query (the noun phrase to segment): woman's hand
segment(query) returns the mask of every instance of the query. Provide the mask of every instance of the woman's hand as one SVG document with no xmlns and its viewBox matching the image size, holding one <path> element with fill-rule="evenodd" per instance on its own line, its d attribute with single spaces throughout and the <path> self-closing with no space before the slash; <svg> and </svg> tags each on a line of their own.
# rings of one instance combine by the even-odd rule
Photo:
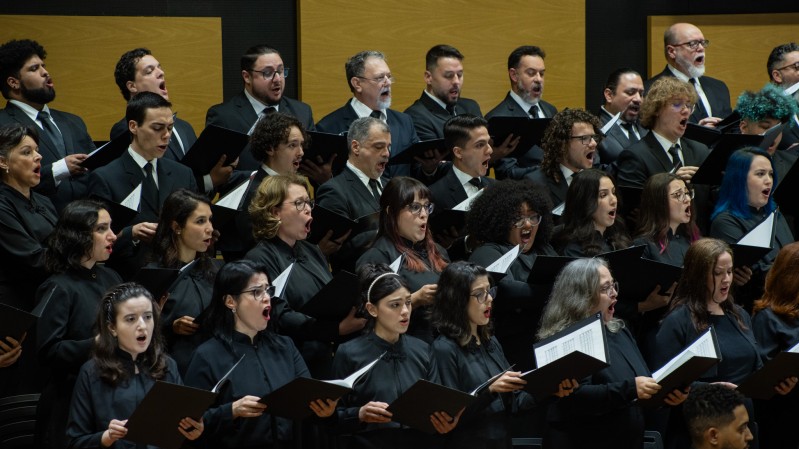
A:
<svg viewBox="0 0 799 449">
<path fill-rule="evenodd" d="M 664 401 L 667 405 L 676 406 L 680 404 L 686 400 L 690 390 L 690 386 L 684 391 L 677 389 L 673 390 L 672 392 L 667 395 Z"/>
<path fill-rule="evenodd" d="M 189 440 L 195 440 L 200 437 L 204 429 L 204 424 L 202 419 L 196 421 L 189 417 L 184 417 L 180 422 L 178 428 L 179 432 L 186 438 Z"/>
<path fill-rule="evenodd" d="M 174 333 L 180 335 L 189 336 L 195 334 L 200 327 L 194 322 L 194 318 L 190 316 L 183 316 L 173 321 L 172 327 Z"/>
<path fill-rule="evenodd" d="M 751 278 L 753 273 L 750 267 L 739 267 L 734 269 L 733 274 L 733 281 L 736 286 L 742 286 L 749 282 Z"/>
<path fill-rule="evenodd" d="M 521 378 L 521 372 L 517 371 L 507 371 L 489 386 L 489 391 L 493 393 L 503 393 L 515 391 L 523 388 L 527 382 Z"/>
<path fill-rule="evenodd" d="M 788 377 L 782 381 L 779 385 L 775 386 L 775 391 L 779 394 L 784 396 L 790 393 L 796 385 L 799 378 L 795 377 Z"/>
<path fill-rule="evenodd" d="M 562 398 L 567 396 L 574 392 L 574 390 L 578 388 L 580 383 L 575 379 L 565 379 L 558 385 L 558 391 L 554 395 L 559 398 Z"/>
<path fill-rule="evenodd" d="M 457 425 L 461 416 L 465 409 L 465 407 L 463 407 L 454 418 L 447 413 L 443 411 L 434 412 L 430 417 L 431 422 L 435 429 L 440 434 L 445 434 L 454 429 Z"/>
<path fill-rule="evenodd" d="M 339 324 L 339 335 L 344 336 L 359 331 L 365 327 L 366 323 L 366 318 L 360 318 L 355 316 L 357 312 L 356 308 L 354 306 L 350 312 Z"/>
<path fill-rule="evenodd" d="M 387 423 L 391 421 L 392 414 L 387 409 L 389 404 L 382 402 L 377 402 L 373 401 L 367 403 L 359 409 L 358 417 L 360 421 L 370 423 Z"/>
<path fill-rule="evenodd" d="M 250 418 L 261 416 L 268 406 L 259 402 L 260 398 L 252 395 L 247 395 L 232 403 L 232 414 L 234 419 L 239 417 Z"/>
<path fill-rule="evenodd" d="M 423 286 L 418 290 L 411 295 L 412 305 L 414 307 L 418 307 L 427 305 L 432 304 L 437 288 L 437 284 L 428 284 Z"/>
<path fill-rule="evenodd" d="M 334 400 L 330 399 L 322 400 L 323 399 L 318 399 L 312 402 L 308 405 L 316 415 L 321 418 L 325 418 L 331 416 L 335 411 L 338 399 Z"/>
<path fill-rule="evenodd" d="M 659 285 L 652 291 L 644 301 L 638 303 L 638 312 L 642 313 L 658 309 L 667 306 L 670 301 L 675 288 L 676 288 L 676 283 L 675 281 L 668 290 L 666 295 L 660 295 L 659 293 L 661 289 Z"/>
<path fill-rule="evenodd" d="M 318 243 L 318 246 L 324 255 L 328 257 L 341 249 L 341 247 L 347 239 L 351 233 L 352 229 L 348 230 L 344 235 L 340 237 L 336 240 L 332 239 L 333 231 L 331 228 L 325 235 Z"/>
<path fill-rule="evenodd" d="M 125 437 L 128 429 L 125 426 L 128 420 L 117 420 L 113 419 L 109 422 L 108 429 L 104 431 L 101 437 L 101 444 L 105 447 L 109 447 L 115 443 L 118 440 Z"/>
<path fill-rule="evenodd" d="M 5 341 L 0 340 L 0 369 L 14 364 L 18 360 L 21 355 L 22 350 L 21 343 L 27 334 L 23 334 L 22 338 L 18 341 L 10 336 L 6 336 Z"/>
<path fill-rule="evenodd" d="M 661 389 L 661 387 L 653 378 L 644 376 L 639 376 L 635 378 L 636 390 L 637 395 L 638 399 L 649 399 Z"/>
</svg>

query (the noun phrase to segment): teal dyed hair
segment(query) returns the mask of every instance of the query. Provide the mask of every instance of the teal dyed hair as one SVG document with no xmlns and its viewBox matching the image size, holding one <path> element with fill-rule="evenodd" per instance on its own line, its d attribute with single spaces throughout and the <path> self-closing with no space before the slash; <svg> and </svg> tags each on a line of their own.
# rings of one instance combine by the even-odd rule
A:
<svg viewBox="0 0 799 449">
<path fill-rule="evenodd" d="M 769 83 L 761 90 L 757 92 L 745 91 L 739 96 L 736 107 L 742 118 L 751 121 L 759 121 L 768 118 L 773 118 L 784 122 L 790 119 L 790 117 L 797 113 L 797 103 L 793 98 L 785 95 L 781 89 L 773 84 Z"/>
</svg>

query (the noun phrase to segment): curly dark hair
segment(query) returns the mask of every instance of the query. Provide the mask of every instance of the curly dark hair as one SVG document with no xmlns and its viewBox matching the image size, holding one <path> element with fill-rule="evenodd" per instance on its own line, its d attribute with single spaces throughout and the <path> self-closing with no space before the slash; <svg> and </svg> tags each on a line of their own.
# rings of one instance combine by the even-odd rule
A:
<svg viewBox="0 0 799 449">
<path fill-rule="evenodd" d="M 571 109 L 567 108 L 559 112 L 555 115 L 545 131 L 541 146 L 544 153 L 541 168 L 547 176 L 558 182 L 562 179 L 562 173 L 559 166 L 563 159 L 569 147 L 573 125 L 576 123 L 589 123 L 593 126 L 595 134 L 599 134 L 601 127 L 599 120 L 596 116 L 582 109 Z"/>
<path fill-rule="evenodd" d="M 20 70 L 31 57 L 37 56 L 44 61 L 47 54 L 43 47 L 37 42 L 29 39 L 7 41 L 0 48 L 0 81 L 0 91 L 5 99 L 9 99 L 10 87 L 6 81 L 9 77 L 20 78 Z"/>
<path fill-rule="evenodd" d="M 250 139 L 250 149 L 255 159 L 260 162 L 266 162 L 270 156 L 268 151 L 275 150 L 282 143 L 287 143 L 292 126 L 299 129 L 304 140 L 303 148 L 307 148 L 309 141 L 309 137 L 302 123 L 295 117 L 280 113 L 272 113 L 265 116 L 257 122 Z"/>
<path fill-rule="evenodd" d="M 150 344 L 144 353 L 140 354 L 136 364 L 155 380 L 163 379 L 167 372 L 167 355 L 161 336 L 160 310 L 152 295 L 146 288 L 134 282 L 128 282 L 113 287 L 107 291 L 101 301 L 96 322 L 98 338 L 94 344 L 93 355 L 100 378 L 111 386 L 116 386 L 121 382 L 128 380 L 129 373 L 123 368 L 123 363 L 116 354 L 118 347 L 118 342 L 111 332 L 111 326 L 116 324 L 118 309 L 119 305 L 133 298 L 144 297 L 152 303 L 153 323 L 153 330 Z"/>
<path fill-rule="evenodd" d="M 549 243 L 554 225 L 551 212 L 552 206 L 548 192 L 542 187 L 527 180 L 515 180 L 507 179 L 498 182 L 486 188 L 483 194 L 472 203 L 470 211 L 466 214 L 466 224 L 469 235 L 483 243 L 507 243 L 509 233 L 512 229 L 514 222 L 518 220 L 521 206 L 526 203 L 528 207 L 542 217 L 533 245 L 534 250 L 541 250 Z"/>
<path fill-rule="evenodd" d="M 474 263 L 465 261 L 458 261 L 447 266 L 440 275 L 431 313 L 431 320 L 434 326 L 440 334 L 453 340 L 463 347 L 469 344 L 471 337 L 470 323 L 468 313 L 469 302 L 471 298 L 471 286 L 478 277 L 484 276 L 488 277 L 488 273 L 485 268 Z M 489 321 L 489 325 L 477 327 L 477 332 L 481 343 L 488 344 L 491 337 L 491 325 Z"/>
<path fill-rule="evenodd" d="M 138 48 L 126 52 L 122 55 L 116 65 L 114 72 L 115 81 L 122 95 L 127 102 L 131 97 L 131 93 L 127 87 L 127 81 L 135 81 L 136 67 L 139 61 L 145 56 L 152 54 L 150 50 L 146 48 Z"/>
<path fill-rule="evenodd" d="M 49 273 L 62 273 L 71 269 L 76 270 L 80 269 L 82 260 L 91 254 L 93 247 L 93 231 L 98 220 L 99 212 L 106 209 L 103 203 L 97 200 L 85 199 L 71 202 L 64 208 L 54 229 L 48 238 L 48 246 L 45 252 L 45 266 Z"/>
<path fill-rule="evenodd" d="M 615 181 L 611 175 L 596 169 L 588 169 L 580 172 L 574 177 L 567 193 L 564 212 L 562 217 L 563 227 L 554 237 L 555 246 L 560 252 L 571 240 L 580 243 L 584 257 L 590 257 L 599 254 L 601 247 L 601 240 L 598 236 L 593 219 L 593 215 L 598 206 L 599 185 L 602 178 L 607 177 L 613 182 L 615 188 Z M 603 237 L 611 242 L 612 247 L 618 249 L 627 248 L 630 243 L 623 220 L 618 215 L 613 225 L 606 229 Z"/>
</svg>

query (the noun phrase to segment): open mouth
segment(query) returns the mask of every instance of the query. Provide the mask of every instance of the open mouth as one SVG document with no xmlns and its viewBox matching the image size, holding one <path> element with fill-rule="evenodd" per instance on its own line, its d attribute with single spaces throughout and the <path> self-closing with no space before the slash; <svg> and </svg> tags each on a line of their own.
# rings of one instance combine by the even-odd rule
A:
<svg viewBox="0 0 799 449">
<path fill-rule="evenodd" d="M 300 167 L 301 161 L 303 159 L 299 158 L 292 162 L 293 167 L 296 169 L 297 169 Z"/>
<path fill-rule="evenodd" d="M 487 158 L 481 162 L 481 167 L 485 170 L 487 171 L 489 166 L 490 158 L 491 157 Z"/>
<path fill-rule="evenodd" d="M 311 224 L 313 220 L 313 218 L 311 218 L 305 223 L 305 227 L 304 228 L 306 233 L 310 233 L 311 231 Z"/>
<path fill-rule="evenodd" d="M 492 308 L 491 307 L 487 307 L 483 314 L 485 318 L 488 319 L 491 317 L 491 312 Z"/>
<path fill-rule="evenodd" d="M 762 190 L 762 194 L 767 198 L 770 196 L 771 188 L 766 188 Z"/>
<path fill-rule="evenodd" d="M 380 96 L 383 97 L 390 97 L 391 93 L 390 87 L 381 91 Z"/>
<path fill-rule="evenodd" d="M 617 300 L 613 300 L 607 310 L 611 317 L 615 314 L 615 305 L 617 302 Z"/>
<path fill-rule="evenodd" d="M 592 165 L 594 160 L 595 155 L 595 151 L 590 151 L 585 154 L 585 157 Z"/>
<path fill-rule="evenodd" d="M 137 342 L 141 343 L 145 343 L 147 339 L 147 336 L 145 335 L 140 335 L 136 337 Z"/>
<path fill-rule="evenodd" d="M 108 254 L 111 254 L 113 251 L 113 244 L 110 244 L 106 246 L 105 249 Z"/>
<path fill-rule="evenodd" d="M 419 226 L 420 233 L 422 234 L 426 234 L 427 226 L 427 224 L 425 223 Z"/>
<path fill-rule="evenodd" d="M 210 238 L 206 238 L 208 239 L 204 239 L 203 242 L 204 243 L 206 247 L 211 245 L 212 239 Z"/>
<path fill-rule="evenodd" d="M 168 148 L 168 144 L 164 144 L 166 145 L 160 145 L 157 147 L 160 152 L 166 152 L 167 148 Z"/>
<path fill-rule="evenodd" d="M 704 55 L 697 55 L 699 56 L 695 57 L 694 62 L 695 64 L 700 66 L 704 64 L 705 59 Z"/>
<path fill-rule="evenodd" d="M 382 174 L 382 172 L 384 172 L 386 168 L 387 162 L 385 161 L 381 162 L 379 162 L 376 166 L 377 171 Z"/>
<path fill-rule="evenodd" d="M 531 239 L 532 233 L 532 229 L 525 229 L 521 230 L 520 236 L 522 243 L 526 245 Z"/>
<path fill-rule="evenodd" d="M 271 307 L 267 307 L 263 309 L 262 314 L 263 318 L 267 321 L 271 320 L 270 319 L 270 317 Z"/>
<path fill-rule="evenodd" d="M 616 216 L 616 212 L 617 212 L 615 208 L 608 212 L 609 217 L 614 220 L 615 220 Z"/>
<path fill-rule="evenodd" d="M 40 175 L 41 171 L 41 164 L 38 164 L 34 169 L 33 171 L 36 175 Z"/>
<path fill-rule="evenodd" d="M 400 325 L 404 327 L 407 327 L 409 324 L 409 318 L 405 318 L 405 319 L 400 320 Z"/>
<path fill-rule="evenodd" d="M 685 213 L 688 218 L 690 218 L 692 213 L 691 211 L 691 207 L 689 206 L 685 208 Z"/>
<path fill-rule="evenodd" d="M 542 86 L 539 84 L 534 84 L 531 89 L 531 93 L 536 96 L 538 96 L 541 94 L 542 90 Z"/>
</svg>

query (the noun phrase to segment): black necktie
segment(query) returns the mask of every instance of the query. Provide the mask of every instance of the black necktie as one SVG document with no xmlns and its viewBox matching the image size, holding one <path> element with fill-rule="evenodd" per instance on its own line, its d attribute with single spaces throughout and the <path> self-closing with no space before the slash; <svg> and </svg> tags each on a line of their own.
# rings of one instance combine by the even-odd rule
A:
<svg viewBox="0 0 799 449">
<path fill-rule="evenodd" d="M 673 172 L 682 167 L 682 163 L 679 156 L 680 144 L 674 144 L 668 151 L 672 158 Z"/>
<path fill-rule="evenodd" d="M 479 177 L 475 177 L 471 179 L 468 182 L 473 185 L 479 190 L 482 186 L 482 183 L 480 178 Z"/>
<path fill-rule="evenodd" d="M 629 141 L 631 144 L 635 143 L 639 141 L 638 137 L 634 131 L 634 127 L 632 123 L 627 123 L 623 122 L 619 124 L 627 131 Z"/>
<path fill-rule="evenodd" d="M 689 80 L 694 88 L 697 95 L 697 100 L 698 100 L 696 104 L 698 108 L 705 117 L 710 116 L 708 114 L 701 96 L 697 88 L 698 80 L 697 78 L 690 78 Z M 690 113 L 693 115 L 693 112 Z"/>
<path fill-rule="evenodd" d="M 66 151 L 63 137 L 58 129 L 53 124 L 50 120 L 50 114 L 45 111 L 40 111 L 38 114 L 37 119 L 41 122 L 43 130 L 43 134 L 45 134 L 49 140 L 53 142 L 59 155 L 62 157 L 66 157 Z"/>
<path fill-rule="evenodd" d="M 369 181 L 369 185 L 373 195 L 375 199 L 379 204 L 380 201 L 380 193 L 378 187 L 378 181 L 374 179 L 370 179 Z"/>
<path fill-rule="evenodd" d="M 276 108 L 272 106 L 269 106 L 263 110 L 264 115 L 269 115 L 277 112 Z"/>
<path fill-rule="evenodd" d="M 158 189 L 153 177 L 153 166 L 151 162 L 147 162 L 144 167 L 144 168 L 146 174 L 142 186 L 141 196 L 143 201 L 144 201 L 157 213 L 159 209 L 158 204 Z"/>
<path fill-rule="evenodd" d="M 446 109 L 450 116 L 456 116 L 457 114 L 455 110 L 455 105 L 448 105 L 447 104 Z"/>
<path fill-rule="evenodd" d="M 532 118 L 539 118 L 539 113 L 538 115 L 539 107 L 536 105 L 532 105 L 528 111 L 529 115 L 531 115 Z"/>
<path fill-rule="evenodd" d="M 382 118 L 382 114 L 380 110 L 373 110 L 370 115 L 370 117 L 378 119 L 380 119 Z"/>
</svg>

